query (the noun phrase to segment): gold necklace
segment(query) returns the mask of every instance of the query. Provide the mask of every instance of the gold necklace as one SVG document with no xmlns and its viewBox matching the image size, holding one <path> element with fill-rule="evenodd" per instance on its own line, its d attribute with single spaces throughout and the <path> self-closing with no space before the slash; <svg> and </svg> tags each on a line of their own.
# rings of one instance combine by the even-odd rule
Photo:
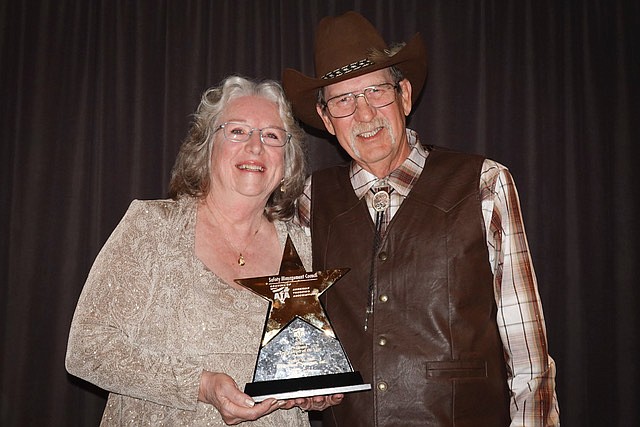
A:
<svg viewBox="0 0 640 427">
<path fill-rule="evenodd" d="M 222 235 L 227 244 L 232 247 L 235 251 L 239 253 L 239 256 L 237 260 L 237 264 L 242 267 L 246 264 L 245 258 L 244 258 L 243 254 L 246 250 L 250 243 L 252 243 L 256 236 L 260 230 L 263 222 L 261 221 L 259 226 L 256 230 L 254 234 L 250 237 L 249 241 L 245 246 L 243 250 L 238 250 L 238 248 L 230 241 L 229 241 L 224 233 L 222 233 Z"/>
<path fill-rule="evenodd" d="M 222 236 L 228 247 L 232 248 L 234 251 L 239 253 L 239 256 L 237 260 L 237 264 L 241 267 L 245 265 L 246 262 L 242 252 L 246 252 L 247 247 L 252 243 L 260 230 L 264 221 L 260 218 L 260 223 L 258 227 L 244 247 L 243 250 L 240 250 L 229 240 L 224 232 L 220 233 Z M 219 230 L 223 232 L 221 225 L 218 220 L 216 216 L 211 210 L 205 201 L 205 206 L 210 213 L 212 217 L 218 225 Z"/>
</svg>

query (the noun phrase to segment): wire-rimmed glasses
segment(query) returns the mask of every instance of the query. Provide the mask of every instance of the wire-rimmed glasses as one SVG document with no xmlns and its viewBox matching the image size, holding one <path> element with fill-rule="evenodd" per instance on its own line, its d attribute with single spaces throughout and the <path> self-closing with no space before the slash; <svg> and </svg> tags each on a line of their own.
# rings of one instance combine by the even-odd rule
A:
<svg viewBox="0 0 640 427">
<path fill-rule="evenodd" d="M 293 135 L 280 127 L 267 127 L 260 129 L 251 127 L 250 125 L 244 123 L 232 122 L 226 122 L 217 127 L 216 132 L 222 128 L 224 137 L 230 142 L 241 143 L 248 141 L 251 137 L 254 131 L 258 131 L 262 144 L 275 147 L 283 147 L 289 142 Z"/>
<path fill-rule="evenodd" d="M 394 102 L 396 98 L 396 90 L 399 84 L 383 83 L 382 84 L 369 86 L 365 88 L 359 93 L 348 93 L 339 95 L 331 98 L 324 102 L 324 104 L 330 115 L 335 118 L 341 118 L 349 116 L 355 112 L 357 105 L 357 97 L 363 96 L 369 106 L 377 108 L 384 107 Z"/>
</svg>

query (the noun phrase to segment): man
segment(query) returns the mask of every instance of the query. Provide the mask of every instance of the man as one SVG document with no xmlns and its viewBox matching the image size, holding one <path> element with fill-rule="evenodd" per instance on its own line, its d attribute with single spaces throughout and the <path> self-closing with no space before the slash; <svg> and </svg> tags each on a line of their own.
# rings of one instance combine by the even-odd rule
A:
<svg viewBox="0 0 640 427">
<path fill-rule="evenodd" d="M 290 69 L 284 70 L 283 85 L 299 120 L 332 133 L 354 162 L 314 173 L 299 204 L 299 221 L 309 227 L 313 242 L 314 270 L 347 265 L 353 269 L 326 293 L 325 305 L 334 327 L 355 367 L 373 387 L 373 391 L 347 395 L 341 404 L 324 411 L 324 426 L 542 426 L 559 425 L 555 385 L 555 365 L 548 353 L 544 320 L 515 186 L 506 167 L 482 157 L 421 145 L 417 134 L 404 126 L 426 78 L 426 52 L 418 33 L 405 45 L 389 48 L 372 24 L 355 12 L 323 19 L 317 26 L 315 48 L 315 78 Z"/>
</svg>

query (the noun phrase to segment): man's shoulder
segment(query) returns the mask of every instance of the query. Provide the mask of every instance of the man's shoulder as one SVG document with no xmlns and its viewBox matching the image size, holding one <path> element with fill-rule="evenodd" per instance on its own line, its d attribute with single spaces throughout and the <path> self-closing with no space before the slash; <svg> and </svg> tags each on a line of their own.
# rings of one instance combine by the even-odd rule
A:
<svg viewBox="0 0 640 427">
<path fill-rule="evenodd" d="M 351 168 L 351 163 L 348 162 L 319 170 L 314 172 L 311 177 L 310 195 L 310 199 L 315 201 L 322 200 L 319 204 L 314 204 L 318 206 L 322 205 L 324 210 L 328 200 L 337 205 L 357 203 L 358 199 L 355 194 L 353 188 L 350 175 L 352 173 Z"/>
<path fill-rule="evenodd" d="M 312 174 L 314 177 L 315 175 L 328 174 L 334 173 L 337 171 L 341 171 L 348 170 L 352 162 L 348 161 L 346 162 L 345 162 L 315 170 Z"/>
<path fill-rule="evenodd" d="M 343 163 L 321 169 L 314 171 L 311 176 L 312 181 L 315 185 L 316 182 L 323 181 L 323 182 L 331 179 L 342 178 L 346 177 L 348 179 L 351 162 L 348 162 Z"/>
</svg>

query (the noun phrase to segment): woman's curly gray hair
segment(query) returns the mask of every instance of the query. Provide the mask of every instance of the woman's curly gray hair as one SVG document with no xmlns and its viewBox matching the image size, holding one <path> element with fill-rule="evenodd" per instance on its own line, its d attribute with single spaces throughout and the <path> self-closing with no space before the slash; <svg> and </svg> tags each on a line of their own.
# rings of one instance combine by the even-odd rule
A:
<svg viewBox="0 0 640 427">
<path fill-rule="evenodd" d="M 172 171 L 169 192 L 171 198 L 177 199 L 186 195 L 203 199 L 210 192 L 210 160 L 215 131 L 221 123 L 218 123 L 221 114 L 231 100 L 245 96 L 260 96 L 277 104 L 284 128 L 293 136 L 284 148 L 284 180 L 281 186 L 272 193 L 265 208 L 265 214 L 270 219 L 289 219 L 293 215 L 295 201 L 302 192 L 306 175 L 306 168 L 304 146 L 305 133 L 296 123 L 290 106 L 279 83 L 272 80 L 257 81 L 238 76 L 230 76 L 223 80 L 219 86 L 208 89 L 204 92 L 187 135 L 181 146 Z"/>
</svg>

